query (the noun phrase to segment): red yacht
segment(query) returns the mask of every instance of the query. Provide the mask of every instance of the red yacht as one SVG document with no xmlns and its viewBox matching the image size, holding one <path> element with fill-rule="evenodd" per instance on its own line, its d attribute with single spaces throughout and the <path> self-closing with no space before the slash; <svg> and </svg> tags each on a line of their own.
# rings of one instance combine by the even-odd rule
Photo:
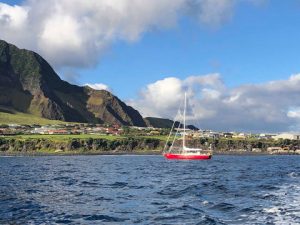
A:
<svg viewBox="0 0 300 225">
<path fill-rule="evenodd" d="M 186 147 L 186 107 L 187 103 L 186 96 L 186 92 L 185 95 L 184 101 L 183 122 L 183 128 L 182 141 L 182 145 L 178 147 L 175 147 L 174 144 L 178 131 L 178 128 L 176 133 L 172 142 L 172 144 L 169 149 L 166 149 L 167 145 L 174 127 L 175 122 L 174 122 L 163 152 L 164 157 L 168 159 L 181 160 L 207 160 L 212 158 L 212 150 L 204 150 L 200 148 L 190 148 Z"/>
</svg>

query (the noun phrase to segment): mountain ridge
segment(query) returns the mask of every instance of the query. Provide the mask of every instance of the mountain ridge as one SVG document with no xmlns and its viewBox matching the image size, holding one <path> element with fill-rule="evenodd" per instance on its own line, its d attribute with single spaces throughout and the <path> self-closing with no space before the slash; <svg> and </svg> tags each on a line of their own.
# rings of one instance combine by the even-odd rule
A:
<svg viewBox="0 0 300 225">
<path fill-rule="evenodd" d="M 20 49 L 14 45 L 10 44 L 3 40 L 0 40 L 0 106 L 10 107 L 20 112 L 34 115 L 49 119 L 73 122 L 102 123 L 107 123 L 124 125 L 145 126 L 147 125 L 138 111 L 122 102 L 120 99 L 109 92 L 104 90 L 95 90 L 86 86 L 83 87 L 71 84 L 61 79 L 47 61 L 35 52 L 24 49 Z"/>
<path fill-rule="evenodd" d="M 147 126 L 158 128 L 172 128 L 174 125 L 174 128 L 179 128 L 177 127 L 183 128 L 183 124 L 178 121 L 176 121 L 174 122 L 173 120 L 169 119 L 154 117 L 145 117 L 144 119 L 146 123 Z M 198 130 L 200 129 L 193 125 L 188 125 L 185 127 L 191 130 Z"/>
</svg>

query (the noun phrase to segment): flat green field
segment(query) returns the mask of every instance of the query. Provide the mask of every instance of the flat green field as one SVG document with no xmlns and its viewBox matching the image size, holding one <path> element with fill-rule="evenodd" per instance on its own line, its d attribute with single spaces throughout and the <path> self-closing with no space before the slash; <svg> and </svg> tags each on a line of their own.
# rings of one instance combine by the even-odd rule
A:
<svg viewBox="0 0 300 225">
<path fill-rule="evenodd" d="M 88 138 L 97 139 L 104 139 L 113 140 L 125 138 L 124 136 L 118 136 L 102 135 L 90 134 L 68 135 L 46 135 L 35 134 L 31 135 L 21 135 L 11 136 L 7 136 L 4 138 L 17 139 L 50 139 L 54 141 L 56 140 L 59 141 L 67 140 L 72 139 L 90 139 Z"/>
<path fill-rule="evenodd" d="M 156 135 L 158 136 L 137 136 L 135 137 L 142 138 L 147 138 L 154 139 L 158 139 L 162 141 L 166 141 L 168 137 L 167 135 L 158 135 L 160 136 Z M 169 141 L 172 141 L 174 137 L 175 136 L 171 136 Z"/>
<path fill-rule="evenodd" d="M 90 134 L 83 134 L 75 135 L 69 134 L 63 135 L 57 134 L 59 135 L 45 135 L 35 134 L 32 134 L 28 135 L 20 135 L 6 136 L 2 138 L 9 139 L 21 140 L 38 139 L 47 139 L 56 142 L 67 141 L 73 139 L 84 139 L 104 139 L 114 141 L 112 140 L 117 140 L 131 138 L 152 139 L 157 139 L 161 141 L 166 141 L 168 137 L 164 136 L 114 136 L 110 135 Z"/>
</svg>

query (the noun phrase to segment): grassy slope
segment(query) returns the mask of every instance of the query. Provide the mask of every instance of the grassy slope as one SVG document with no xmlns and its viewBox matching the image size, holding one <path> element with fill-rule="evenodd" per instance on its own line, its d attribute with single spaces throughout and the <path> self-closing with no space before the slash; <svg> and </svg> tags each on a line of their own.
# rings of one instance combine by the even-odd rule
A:
<svg viewBox="0 0 300 225">
<path fill-rule="evenodd" d="M 50 120 L 32 115 L 18 112 L 14 113 L 10 113 L 0 112 L 0 124 L 26 124 L 30 125 L 31 124 L 42 124 L 40 125 L 49 124 L 65 124 L 66 122 L 55 120 Z"/>
<path fill-rule="evenodd" d="M 163 128 L 171 128 L 173 124 L 173 121 L 168 119 L 159 118 L 151 117 L 146 117 L 145 120 L 148 124 L 154 127 Z"/>
</svg>

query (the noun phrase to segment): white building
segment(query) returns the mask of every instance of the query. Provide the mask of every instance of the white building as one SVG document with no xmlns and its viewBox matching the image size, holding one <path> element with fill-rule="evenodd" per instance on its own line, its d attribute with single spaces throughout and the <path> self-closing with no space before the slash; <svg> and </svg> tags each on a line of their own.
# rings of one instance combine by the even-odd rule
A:
<svg viewBox="0 0 300 225">
<path fill-rule="evenodd" d="M 299 134 L 293 133 L 282 133 L 280 134 L 275 136 L 272 138 L 276 140 L 283 139 L 296 140 L 300 140 L 300 134 L 298 133 Z"/>
<path fill-rule="evenodd" d="M 275 138 L 273 137 L 278 135 L 276 134 L 267 134 L 263 133 L 259 135 L 259 138 L 262 139 L 268 139 Z"/>
</svg>

